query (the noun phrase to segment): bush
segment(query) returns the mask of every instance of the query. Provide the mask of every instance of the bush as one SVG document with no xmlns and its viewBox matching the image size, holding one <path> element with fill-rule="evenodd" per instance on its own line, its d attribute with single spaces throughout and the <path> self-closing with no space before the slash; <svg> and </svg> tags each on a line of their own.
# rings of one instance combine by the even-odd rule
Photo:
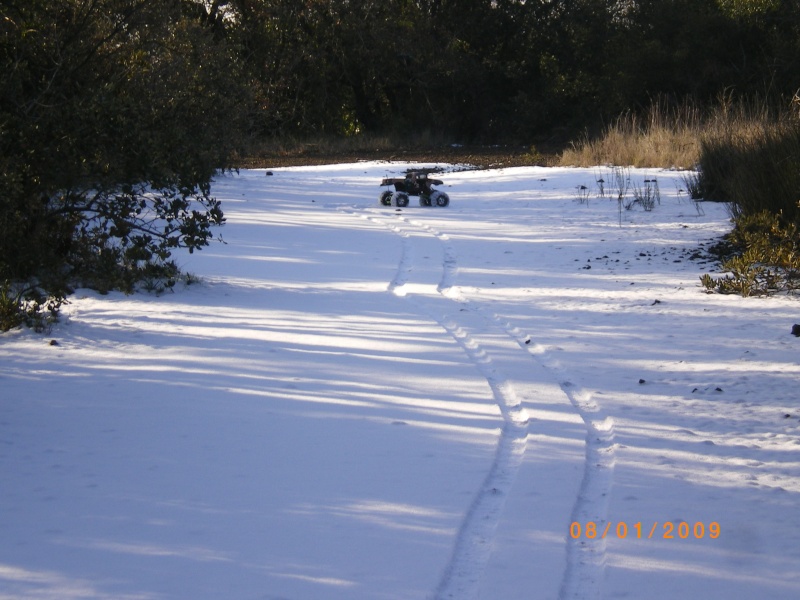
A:
<svg viewBox="0 0 800 600">
<path fill-rule="evenodd" d="M 720 279 L 705 275 L 700 280 L 709 291 L 740 294 L 744 296 L 760 296 L 782 292 L 795 292 L 800 286 L 800 238 L 797 233 L 800 222 L 800 122 L 787 103 L 777 109 L 762 104 L 720 112 L 721 119 L 703 136 L 699 168 L 698 189 L 706 199 L 728 202 L 735 228 L 726 241 L 734 251 L 734 255 L 723 261 L 721 268 L 729 273 Z"/>
<path fill-rule="evenodd" d="M 709 292 L 732 293 L 748 296 L 761 296 L 782 292 L 794 292 L 800 289 L 800 241 L 796 225 L 782 223 L 779 217 L 767 211 L 763 211 L 754 215 L 742 215 L 737 219 L 735 229 L 726 238 L 727 245 L 733 250 L 733 256 L 722 262 L 722 269 L 729 274 L 716 279 L 706 274 L 701 277 L 701 282 Z"/>
<path fill-rule="evenodd" d="M 64 301 L 63 297 L 57 297 L 50 295 L 35 287 L 21 287 L 5 280 L 0 286 L 0 331 L 6 331 L 24 324 L 38 332 L 46 332 L 57 319 L 61 307 Z"/>
<path fill-rule="evenodd" d="M 706 199 L 729 202 L 733 217 L 758 215 L 764 211 L 777 215 L 786 223 L 800 223 L 800 128 L 800 123 L 795 119 L 782 118 L 753 123 L 748 127 L 729 127 L 721 128 L 704 137 L 699 164 L 700 184 Z"/>
<path fill-rule="evenodd" d="M 220 203 L 210 196 L 210 180 L 219 168 L 225 167 L 239 145 L 242 120 L 248 102 L 234 50 L 180 2 L 28 0 L 5 5 L 0 20 L 0 281 L 4 281 L 0 329 L 55 316 L 72 285 L 84 285 L 103 291 L 118 289 L 131 292 L 139 285 L 158 291 L 169 288 L 177 274 L 169 255 L 177 248 L 200 249 L 212 240 L 211 228 L 224 222 Z"/>
</svg>

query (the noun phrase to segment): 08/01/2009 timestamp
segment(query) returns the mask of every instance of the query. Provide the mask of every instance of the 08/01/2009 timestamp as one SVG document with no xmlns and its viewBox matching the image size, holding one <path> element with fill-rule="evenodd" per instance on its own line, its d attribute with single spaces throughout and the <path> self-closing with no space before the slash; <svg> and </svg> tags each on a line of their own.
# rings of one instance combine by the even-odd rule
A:
<svg viewBox="0 0 800 600">
<path fill-rule="evenodd" d="M 615 522 L 597 522 L 590 521 L 583 523 L 575 521 L 570 524 L 569 532 L 571 539 L 604 539 L 610 536 L 620 539 L 632 538 L 637 539 L 702 539 L 706 537 L 713 539 L 719 538 L 721 534 L 721 528 L 719 522 L 713 521 L 707 524 L 702 522 L 689 523 L 684 521 L 676 522 L 671 521 L 646 523 L 638 522 L 629 524 L 623 521 Z"/>
</svg>

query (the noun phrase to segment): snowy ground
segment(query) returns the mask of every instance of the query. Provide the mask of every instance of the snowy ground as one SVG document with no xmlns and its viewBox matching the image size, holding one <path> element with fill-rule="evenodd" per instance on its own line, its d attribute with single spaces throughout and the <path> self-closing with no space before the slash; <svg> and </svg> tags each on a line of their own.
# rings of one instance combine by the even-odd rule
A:
<svg viewBox="0 0 800 600">
<path fill-rule="evenodd" d="M 703 216 L 686 197 L 679 172 L 631 171 L 634 184 L 657 176 L 662 204 L 618 213 L 616 199 L 598 198 L 595 180 L 607 170 L 530 168 L 444 173 L 450 208 L 382 207 L 377 202 L 381 177 L 403 173 L 405 163 L 363 164 L 244 172 L 219 179 L 214 188 L 228 215 L 222 243 L 181 260 L 202 282 L 159 297 L 78 292 L 49 336 L 13 330 L 0 338 L 0 599 L 249 599 L 739 599 L 800 597 L 800 413 L 798 398 L 800 340 L 789 333 L 800 317 L 797 299 L 746 299 L 702 293 L 698 277 L 713 266 L 688 257 L 730 228 L 724 207 L 705 204 Z M 586 185 L 589 205 L 576 201 Z"/>
</svg>

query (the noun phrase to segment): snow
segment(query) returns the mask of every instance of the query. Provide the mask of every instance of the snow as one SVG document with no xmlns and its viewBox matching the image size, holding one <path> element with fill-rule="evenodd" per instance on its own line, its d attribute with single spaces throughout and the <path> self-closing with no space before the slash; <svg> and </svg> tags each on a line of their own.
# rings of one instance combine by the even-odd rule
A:
<svg viewBox="0 0 800 600">
<path fill-rule="evenodd" d="M 213 189 L 226 211 L 224 242 L 178 260 L 201 281 L 160 296 L 75 292 L 61 322 L 46 336 L 16 329 L 0 338 L 0 599 L 550 599 L 674 598 L 735 599 L 800 597 L 800 410 L 797 406 L 800 340 L 789 333 L 800 317 L 796 298 L 747 299 L 703 293 L 698 278 L 714 264 L 688 257 L 731 228 L 724 205 L 704 203 L 699 211 L 686 196 L 679 171 L 630 170 L 634 183 L 657 177 L 662 201 L 651 211 L 618 211 L 616 198 L 598 197 L 598 168 L 523 168 L 468 172 L 443 164 L 450 208 L 380 207 L 380 179 L 404 173 L 408 163 L 373 163 L 247 171 L 218 178 Z M 590 189 L 588 204 L 578 202 L 581 184 Z"/>
</svg>

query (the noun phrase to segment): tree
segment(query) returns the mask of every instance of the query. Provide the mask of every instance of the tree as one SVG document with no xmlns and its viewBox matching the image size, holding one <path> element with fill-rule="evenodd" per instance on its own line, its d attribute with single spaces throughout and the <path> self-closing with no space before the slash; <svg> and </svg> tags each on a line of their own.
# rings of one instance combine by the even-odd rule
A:
<svg viewBox="0 0 800 600">
<path fill-rule="evenodd" d="M 240 100 L 248 98 L 236 75 L 238 65 L 234 51 L 191 14 L 191 3 L 177 0 L 5 0 L 0 15 L 0 301 L 2 314 L 12 315 L 0 324 L 4 329 L 47 308 L 53 314 L 73 284 L 130 291 L 143 278 L 157 278 L 169 286 L 177 271 L 169 256 L 176 248 L 198 249 L 210 243 L 212 226 L 225 222 L 220 203 L 210 196 L 210 180 L 218 168 L 224 167 L 236 148 Z"/>
</svg>

